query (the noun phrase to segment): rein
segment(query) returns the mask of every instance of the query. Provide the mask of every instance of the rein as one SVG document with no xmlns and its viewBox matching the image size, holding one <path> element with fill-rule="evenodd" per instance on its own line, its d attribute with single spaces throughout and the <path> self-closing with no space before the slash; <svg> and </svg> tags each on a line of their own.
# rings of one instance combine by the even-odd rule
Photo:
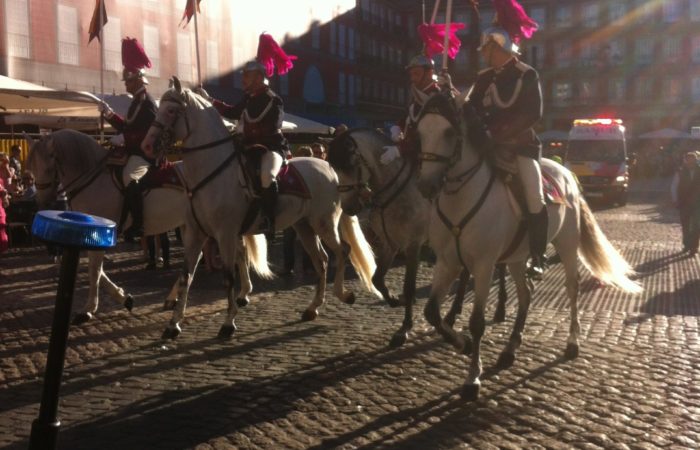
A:
<svg viewBox="0 0 700 450">
<path fill-rule="evenodd" d="M 57 190 L 57 195 L 65 194 L 69 201 L 93 183 L 102 173 L 105 164 L 109 156 L 109 152 L 107 152 L 103 158 L 99 160 L 94 168 L 86 176 L 82 174 L 78 176 L 65 185 L 62 189 Z M 45 190 L 51 188 L 57 181 L 56 179 L 51 182 L 39 183 L 35 181 L 35 186 L 37 190 Z M 85 179 L 85 181 L 79 184 L 77 183 Z M 57 171 L 61 172 L 57 165 Z"/>
</svg>

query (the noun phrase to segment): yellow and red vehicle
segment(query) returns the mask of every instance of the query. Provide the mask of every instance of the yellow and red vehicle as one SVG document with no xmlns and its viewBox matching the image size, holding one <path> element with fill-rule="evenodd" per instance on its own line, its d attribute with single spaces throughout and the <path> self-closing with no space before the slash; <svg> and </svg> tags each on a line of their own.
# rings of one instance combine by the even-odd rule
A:
<svg viewBox="0 0 700 450">
<path fill-rule="evenodd" d="M 621 119 L 605 118 L 596 118 L 592 119 L 575 119 L 570 134 L 565 159 L 565 166 L 577 176 L 586 197 L 599 199 L 606 203 L 625 205 L 627 201 L 629 179 L 627 154 L 625 134 L 625 128 Z"/>
</svg>

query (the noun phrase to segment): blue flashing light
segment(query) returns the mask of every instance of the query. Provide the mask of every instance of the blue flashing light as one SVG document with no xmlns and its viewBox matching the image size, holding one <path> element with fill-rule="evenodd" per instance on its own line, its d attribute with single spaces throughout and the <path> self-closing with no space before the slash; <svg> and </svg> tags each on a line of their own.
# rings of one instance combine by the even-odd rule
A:
<svg viewBox="0 0 700 450">
<path fill-rule="evenodd" d="M 116 223 L 110 220 L 73 211 L 66 211 L 46 210 L 36 213 L 32 226 L 32 234 L 38 238 L 55 244 L 90 249 L 99 249 L 113 247 L 116 243 Z"/>
</svg>

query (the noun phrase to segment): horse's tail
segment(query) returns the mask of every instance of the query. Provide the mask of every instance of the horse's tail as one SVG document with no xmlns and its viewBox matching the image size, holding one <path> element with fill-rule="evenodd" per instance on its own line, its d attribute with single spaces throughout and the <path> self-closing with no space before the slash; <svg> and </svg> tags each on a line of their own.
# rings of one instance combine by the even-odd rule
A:
<svg viewBox="0 0 700 450">
<path fill-rule="evenodd" d="M 636 282 L 628 278 L 635 273 L 629 264 L 612 245 L 600 228 L 585 199 L 581 196 L 579 201 L 580 209 L 580 229 L 581 233 L 579 255 L 584 265 L 589 272 L 603 283 L 612 285 L 626 292 L 638 293 L 642 291 L 642 287 Z"/>
<path fill-rule="evenodd" d="M 342 213 L 340 220 L 340 232 L 342 240 L 350 245 L 350 260 L 353 266 L 368 290 L 379 297 L 381 297 L 381 295 L 372 283 L 372 278 L 376 269 L 376 264 L 372 250 L 362 231 L 356 216 L 352 216 Z"/>
<path fill-rule="evenodd" d="M 248 263 L 259 276 L 264 279 L 271 279 L 275 276 L 269 266 L 267 258 L 267 242 L 264 236 L 265 235 L 258 234 L 254 235 L 244 235 L 243 238 L 246 255 Z"/>
</svg>

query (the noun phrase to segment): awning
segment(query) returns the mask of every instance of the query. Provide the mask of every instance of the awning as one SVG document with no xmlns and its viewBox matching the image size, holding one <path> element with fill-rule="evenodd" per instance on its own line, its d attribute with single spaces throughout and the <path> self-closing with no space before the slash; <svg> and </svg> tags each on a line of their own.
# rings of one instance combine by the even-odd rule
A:
<svg viewBox="0 0 700 450">
<path fill-rule="evenodd" d="M 57 90 L 27 82 L 6 77 L 0 75 L 0 111 L 10 113 L 50 115 L 66 115 L 66 109 L 76 108 L 80 109 L 91 104 L 97 103 L 98 99 L 90 93 L 64 90 Z"/>
<path fill-rule="evenodd" d="M 691 135 L 685 132 L 673 129 L 667 128 L 662 129 L 642 134 L 636 137 L 639 139 L 691 139 Z"/>
<path fill-rule="evenodd" d="M 541 141 L 545 142 L 558 141 L 568 141 L 569 137 L 569 133 L 565 131 L 557 130 L 548 130 L 537 134 L 537 135 Z"/>
</svg>

